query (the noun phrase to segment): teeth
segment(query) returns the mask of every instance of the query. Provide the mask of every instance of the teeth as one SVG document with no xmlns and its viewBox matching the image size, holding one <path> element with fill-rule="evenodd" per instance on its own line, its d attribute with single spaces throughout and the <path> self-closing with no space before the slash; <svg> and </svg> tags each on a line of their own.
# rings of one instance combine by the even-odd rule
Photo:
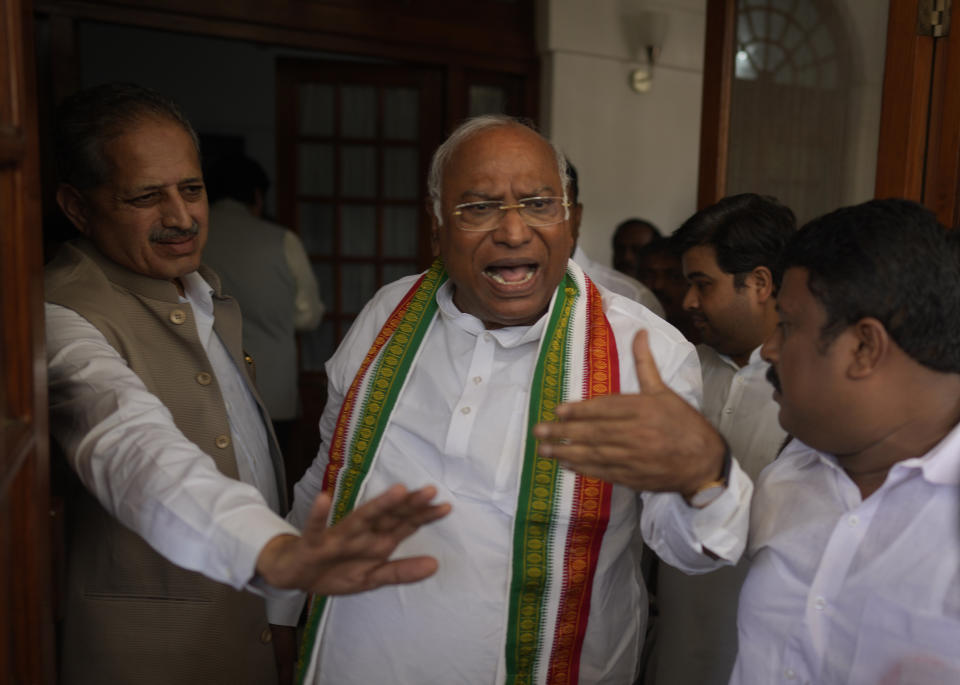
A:
<svg viewBox="0 0 960 685">
<path fill-rule="evenodd" d="M 509 281 L 503 278 L 498 270 L 485 270 L 486 275 L 497 283 L 510 285 L 526 283 L 534 277 L 535 270 L 531 269 L 519 280 Z"/>
</svg>

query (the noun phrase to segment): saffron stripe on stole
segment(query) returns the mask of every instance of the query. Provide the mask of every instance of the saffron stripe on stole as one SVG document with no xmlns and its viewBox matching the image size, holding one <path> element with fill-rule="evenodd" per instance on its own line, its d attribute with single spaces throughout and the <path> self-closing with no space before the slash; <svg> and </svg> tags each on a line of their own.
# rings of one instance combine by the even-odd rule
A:
<svg viewBox="0 0 960 685">
<path fill-rule="evenodd" d="M 437 310 L 436 293 L 447 277 L 441 261 L 436 259 L 428 271 L 419 279 L 398 304 L 381 329 L 360 366 L 341 407 L 329 452 L 328 464 L 324 476 L 324 491 L 333 491 L 334 499 L 330 523 L 336 523 L 353 509 L 362 484 L 371 466 L 387 423 L 415 356 Z M 327 604 L 325 596 L 313 596 L 298 659 L 296 683 L 303 683 L 316 643 L 322 617 Z M 363 399 L 358 406 L 357 399 L 361 395 Z"/>
<path fill-rule="evenodd" d="M 561 597 L 549 666 L 548 683 L 578 683 L 580 657 L 588 621 L 592 588 L 602 540 L 609 520 L 612 485 L 599 479 L 577 476 L 571 521 L 566 544 Z M 586 370 L 582 395 L 586 399 L 619 392 L 619 364 L 614 335 L 602 307 L 602 298 L 597 288 L 588 281 L 587 311 L 588 331 Z"/>
</svg>

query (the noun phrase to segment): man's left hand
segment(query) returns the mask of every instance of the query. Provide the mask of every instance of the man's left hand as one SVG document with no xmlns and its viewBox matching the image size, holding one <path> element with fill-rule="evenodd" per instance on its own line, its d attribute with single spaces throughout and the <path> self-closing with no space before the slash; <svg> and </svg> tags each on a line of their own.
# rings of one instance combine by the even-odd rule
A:
<svg viewBox="0 0 960 685">
<path fill-rule="evenodd" d="M 642 392 L 637 394 L 612 395 L 559 406 L 557 410 L 558 422 L 537 424 L 533 434 L 540 440 L 539 455 L 557 459 L 563 466 L 587 476 L 627 486 L 638 491 L 675 491 L 688 498 L 706 484 L 720 478 L 726 449 L 723 439 L 704 417 L 664 383 L 661 378 L 650 350 L 646 331 L 642 330 L 635 337 L 633 347 L 637 378 Z"/>
</svg>

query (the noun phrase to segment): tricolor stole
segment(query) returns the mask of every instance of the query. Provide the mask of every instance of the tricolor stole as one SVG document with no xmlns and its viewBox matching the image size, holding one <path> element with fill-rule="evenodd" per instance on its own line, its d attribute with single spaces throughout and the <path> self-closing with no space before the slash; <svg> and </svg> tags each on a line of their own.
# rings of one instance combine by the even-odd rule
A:
<svg viewBox="0 0 960 685">
<path fill-rule="evenodd" d="M 609 519 L 612 485 L 559 467 L 555 460 L 539 457 L 532 429 L 536 423 L 554 421 L 557 404 L 619 392 L 619 367 L 614 334 L 603 312 L 600 292 L 580 269 L 570 268 L 557 294 L 543 340 L 531 390 L 528 427 L 514 532 L 513 565 L 506 643 L 506 682 L 510 684 L 578 683 L 580 655 L 588 621 L 592 586 L 603 536 Z"/>
<path fill-rule="evenodd" d="M 555 420 L 555 410 L 559 403 L 619 392 L 618 358 L 613 333 L 603 311 L 600 293 L 572 261 L 557 293 L 541 343 L 532 386 L 513 544 L 513 563 L 505 657 L 507 683 L 577 683 L 579 660 L 589 614 L 591 589 L 602 539 L 609 517 L 612 485 L 559 468 L 556 460 L 539 458 L 531 428 L 536 423 Z M 351 511 L 377 453 L 380 441 L 424 336 L 436 314 L 436 292 L 447 277 L 438 259 L 401 300 L 375 339 L 345 397 L 331 443 L 323 490 L 333 491 L 332 525 Z M 301 684 L 312 669 L 327 598 L 314 596 L 301 648 L 297 682 Z"/>
</svg>

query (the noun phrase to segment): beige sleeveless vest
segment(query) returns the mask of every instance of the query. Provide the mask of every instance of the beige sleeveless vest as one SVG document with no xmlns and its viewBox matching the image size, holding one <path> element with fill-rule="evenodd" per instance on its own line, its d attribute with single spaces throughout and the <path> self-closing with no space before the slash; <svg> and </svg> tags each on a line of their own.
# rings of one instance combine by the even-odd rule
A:
<svg viewBox="0 0 960 685">
<path fill-rule="evenodd" d="M 63 684 L 253 684 L 275 683 L 276 674 L 263 600 L 178 567 L 165 560 L 138 536 L 111 517 L 83 488 L 68 507 L 67 591 L 61 660 Z M 173 283 L 136 274 L 105 258 L 87 240 L 65 245 L 45 273 L 46 301 L 75 310 L 99 329 L 146 385 L 169 408 L 179 429 L 213 459 L 221 472 L 233 479 L 238 475 L 224 403 L 214 373 L 198 337 L 191 307 L 180 302 Z M 216 274 L 201 267 L 200 273 L 214 289 L 215 329 L 237 366 L 252 371 L 242 352 L 239 308 L 231 298 L 222 295 Z M 269 422 L 265 420 L 281 501 L 285 500 L 283 468 Z M 267 415 L 258 396 L 261 413 Z"/>
</svg>

